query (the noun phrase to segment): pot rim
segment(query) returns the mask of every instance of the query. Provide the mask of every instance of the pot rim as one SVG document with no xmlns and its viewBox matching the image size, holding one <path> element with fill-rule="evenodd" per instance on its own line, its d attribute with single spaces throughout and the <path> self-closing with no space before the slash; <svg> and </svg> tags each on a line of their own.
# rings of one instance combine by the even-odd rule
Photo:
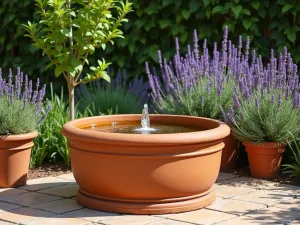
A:
<svg viewBox="0 0 300 225">
<path fill-rule="evenodd" d="M 102 131 L 85 130 L 77 127 L 82 126 L 89 124 L 98 119 L 108 120 L 116 118 L 120 118 L 125 117 L 130 121 L 130 117 L 133 121 L 137 117 L 141 117 L 141 114 L 124 114 L 122 115 L 114 115 L 104 116 L 88 117 L 74 120 L 68 122 L 63 126 L 62 130 L 62 134 L 68 138 L 71 139 L 93 142 L 114 142 L 114 144 L 121 144 L 121 145 L 133 143 L 138 144 L 148 145 L 159 144 L 166 144 L 170 145 L 175 144 L 193 144 L 201 142 L 211 142 L 223 139 L 230 134 L 230 128 L 224 123 L 220 121 L 212 119 L 201 117 L 178 115 L 173 115 L 151 114 L 149 118 L 166 118 L 169 120 L 178 120 L 182 119 L 190 121 L 191 120 L 199 123 L 202 121 L 216 127 L 214 128 L 202 131 L 198 131 L 185 133 L 159 134 L 134 134 L 114 133 L 100 132 Z M 186 121 L 183 125 L 187 124 Z"/>
<path fill-rule="evenodd" d="M 34 138 L 38 136 L 38 133 L 35 129 L 35 131 L 28 133 L 24 134 L 10 135 L 0 135 L 0 140 L 9 141 L 16 141 L 29 139 Z"/>
<path fill-rule="evenodd" d="M 257 147 L 255 146 L 260 147 L 270 148 L 277 147 L 275 148 L 280 147 L 285 147 L 287 144 L 279 142 L 270 142 L 256 143 L 245 141 L 244 141 L 241 143 L 245 146 L 252 146 Z"/>
</svg>

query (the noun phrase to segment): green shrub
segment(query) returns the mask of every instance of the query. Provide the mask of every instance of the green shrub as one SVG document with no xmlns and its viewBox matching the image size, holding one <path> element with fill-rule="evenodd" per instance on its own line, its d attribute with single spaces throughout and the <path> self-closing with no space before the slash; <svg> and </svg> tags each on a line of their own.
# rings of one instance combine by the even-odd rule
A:
<svg viewBox="0 0 300 225">
<path fill-rule="evenodd" d="M 25 78 L 19 68 L 18 68 L 17 74 L 13 77 L 11 69 L 7 80 L 2 77 L 2 72 L 0 68 L 0 135 L 9 135 L 24 134 L 29 133 L 35 131 L 38 125 L 44 118 L 49 110 L 49 105 L 44 112 L 41 111 L 43 103 L 43 99 L 45 95 L 46 85 L 44 85 L 42 89 L 39 90 L 39 79 L 34 88 L 31 80 L 29 81 L 26 74 Z"/>
<path fill-rule="evenodd" d="M 234 135 L 238 140 L 256 143 L 271 142 L 288 143 L 292 140 L 292 136 L 296 136 L 300 134 L 300 106 L 298 102 L 293 104 L 293 98 L 289 97 L 283 97 L 282 90 L 271 89 L 270 93 L 266 93 L 262 94 L 260 90 L 253 93 L 248 100 L 241 101 L 236 109 L 236 116 L 231 106 L 227 115 Z"/>
<path fill-rule="evenodd" d="M 211 87 L 209 93 L 207 90 L 208 83 L 208 79 L 201 78 L 198 83 L 198 84 L 193 86 L 187 91 L 182 87 L 177 95 L 165 95 L 157 104 L 158 112 L 176 114 L 196 116 L 206 117 L 211 118 L 218 119 L 222 119 L 222 113 L 221 115 L 220 104 L 226 110 L 232 102 L 232 97 L 234 88 L 234 84 L 233 80 L 228 81 L 223 83 L 223 91 L 220 96 L 217 92 L 217 87 Z"/>
<path fill-rule="evenodd" d="M 233 38 L 240 34 L 251 37 L 252 46 L 262 55 L 268 55 L 270 48 L 281 49 L 285 45 L 291 50 L 298 64 L 300 59 L 300 47 L 299 43 L 300 27 L 300 2 L 289 0 L 253 0 L 249 1 L 235 0 L 154 0 L 144 1 L 132 0 L 134 13 L 129 14 L 129 22 L 124 27 L 123 31 L 128 38 L 117 40 L 116 47 L 108 45 L 105 53 L 96 53 L 98 58 L 103 56 L 116 67 L 126 68 L 136 72 L 143 71 L 143 61 L 156 61 L 156 53 L 159 48 L 164 52 L 168 60 L 176 52 L 173 43 L 176 35 L 182 43 L 187 43 L 188 36 L 196 28 L 199 32 L 199 40 L 207 38 L 210 45 L 221 40 L 221 31 L 224 24 L 228 25 Z M 42 57 L 41 51 L 30 45 L 30 40 L 23 36 L 25 32 L 20 26 L 28 21 L 38 20 L 38 15 L 34 14 L 35 9 L 33 0 L 2 0 L 0 4 L 0 15 L 2 23 L 0 29 L 0 67 L 6 67 L 12 65 L 19 65 L 30 74 L 44 74 L 43 79 L 48 82 L 52 78 L 52 71 L 43 71 L 48 62 L 46 57 Z"/>
<path fill-rule="evenodd" d="M 34 140 L 34 146 L 32 150 L 31 160 L 30 167 L 35 167 L 42 166 L 44 162 L 62 162 L 69 167 L 70 163 L 70 156 L 66 138 L 61 134 L 61 129 L 64 124 L 69 121 L 69 114 L 68 101 L 64 100 L 63 90 L 62 88 L 60 96 L 56 95 L 53 91 L 53 87 L 51 83 L 50 87 L 51 95 L 51 101 L 49 100 L 51 104 L 51 109 L 48 114 L 47 118 L 39 125 L 38 129 L 39 135 Z M 87 111 L 83 111 L 84 114 L 80 114 L 77 110 L 76 118 L 83 117 L 88 115 Z M 46 109 L 44 105 L 44 110 Z"/>
<path fill-rule="evenodd" d="M 291 163 L 282 165 L 285 172 L 286 173 L 291 174 L 291 176 L 300 178 L 300 150 L 299 139 L 297 139 L 293 137 L 293 143 L 291 144 L 289 144 L 289 148 L 292 152 L 293 155 L 290 157 L 291 161 Z"/>
<path fill-rule="evenodd" d="M 111 83 L 104 82 L 98 81 L 92 83 L 88 85 L 80 85 L 77 92 L 79 101 L 79 108 L 81 112 L 82 112 L 89 108 L 90 114 L 94 115 L 113 114 L 128 114 L 141 113 L 143 106 L 143 104 L 147 102 L 147 96 L 148 84 L 142 80 L 143 79 L 137 76 L 136 75 L 135 79 L 127 84 L 126 81 L 127 76 L 125 70 L 122 74 L 120 70 L 115 77 L 113 76 Z"/>
</svg>

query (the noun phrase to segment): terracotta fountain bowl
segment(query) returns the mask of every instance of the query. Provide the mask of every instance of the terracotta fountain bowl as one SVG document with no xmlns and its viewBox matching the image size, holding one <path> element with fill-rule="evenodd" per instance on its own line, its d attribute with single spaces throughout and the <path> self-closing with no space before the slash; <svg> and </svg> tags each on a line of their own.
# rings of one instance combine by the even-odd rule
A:
<svg viewBox="0 0 300 225">
<path fill-rule="evenodd" d="M 140 214 L 159 214 L 180 212 L 194 210 L 207 206 L 215 200 L 215 196 L 212 187 L 217 178 L 220 167 L 222 150 L 224 146 L 223 139 L 231 133 L 228 126 L 220 121 L 198 117 L 170 115 L 150 115 L 151 125 L 160 124 L 168 124 L 186 126 L 195 126 L 206 130 L 186 133 L 162 134 L 133 134 L 111 133 L 81 129 L 82 127 L 94 124 L 110 124 L 114 122 L 139 122 L 142 115 L 115 115 L 84 118 L 68 122 L 64 126 L 62 132 L 67 138 L 71 154 L 71 163 L 74 176 L 79 186 L 77 197 L 77 203 L 89 208 L 112 212 Z"/>
</svg>

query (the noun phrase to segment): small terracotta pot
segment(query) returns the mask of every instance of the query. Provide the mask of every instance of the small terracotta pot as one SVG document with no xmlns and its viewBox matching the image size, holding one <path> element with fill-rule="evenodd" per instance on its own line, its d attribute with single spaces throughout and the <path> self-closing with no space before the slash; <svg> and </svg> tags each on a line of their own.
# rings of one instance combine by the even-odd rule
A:
<svg viewBox="0 0 300 225">
<path fill-rule="evenodd" d="M 238 149 L 240 145 L 240 141 L 238 141 L 230 132 L 230 135 L 225 138 L 224 141 L 225 146 L 222 151 L 221 166 L 221 170 L 224 171 L 234 169 L 237 167 L 238 151 Z"/>
<path fill-rule="evenodd" d="M 64 126 L 62 132 L 68 139 L 68 143 L 71 153 L 71 163 L 74 176 L 79 186 L 77 197 L 77 202 L 85 207 L 106 211 L 123 213 L 144 214 L 159 214 L 180 212 L 193 210 L 204 207 L 212 203 L 215 199 L 214 193 L 211 189 L 217 178 L 219 172 L 221 159 L 221 152 L 224 146 L 223 139 L 231 133 L 229 127 L 225 124 L 215 120 L 197 117 L 165 115 L 150 115 L 151 127 L 158 123 L 165 124 L 197 126 L 208 130 L 188 133 L 162 134 L 133 134 L 111 133 L 80 129 L 80 127 L 93 124 L 110 124 L 114 122 L 140 122 L 141 115 L 116 115 L 85 118 L 68 122 Z"/>
<path fill-rule="evenodd" d="M 33 145 L 33 139 L 39 134 L 35 131 L 27 134 L 16 135 L 0 136 L 0 188 L 4 188 L 24 186 L 26 184 L 29 165 L 30 159 L 31 149 Z"/>
<path fill-rule="evenodd" d="M 286 145 L 275 142 L 266 142 L 262 144 L 256 144 L 247 142 L 243 142 L 244 147 L 245 146 L 248 157 L 249 164 L 251 176 L 257 178 L 274 178 L 278 177 L 280 170 L 282 155 L 285 150 Z"/>
</svg>

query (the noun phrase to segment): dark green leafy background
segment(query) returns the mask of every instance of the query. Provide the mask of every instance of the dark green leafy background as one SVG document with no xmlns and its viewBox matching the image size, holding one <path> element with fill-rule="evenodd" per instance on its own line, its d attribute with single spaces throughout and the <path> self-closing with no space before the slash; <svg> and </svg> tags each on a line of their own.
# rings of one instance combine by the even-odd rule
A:
<svg viewBox="0 0 300 225">
<path fill-rule="evenodd" d="M 300 27 L 300 1 L 286 0 L 191 0 L 131 0 L 134 4 L 134 12 L 129 13 L 129 22 L 123 27 L 125 39 L 117 39 L 115 46 L 109 45 L 104 53 L 100 48 L 90 60 L 96 60 L 103 57 L 115 67 L 127 68 L 132 76 L 138 73 L 144 74 L 144 61 L 150 61 L 150 65 L 155 65 L 157 50 L 161 49 L 165 58 L 170 59 L 174 53 L 174 40 L 177 35 L 181 43 L 185 44 L 192 41 L 192 30 L 197 29 L 201 40 L 207 37 L 210 47 L 214 41 L 220 41 L 222 37 L 222 31 L 225 24 L 229 26 L 230 37 L 237 42 L 239 34 L 251 37 L 252 46 L 263 56 L 268 56 L 271 47 L 278 51 L 286 45 L 299 65 L 300 60 L 300 47 L 299 43 Z M 44 71 L 47 63 L 47 58 L 42 56 L 40 52 L 32 46 L 29 38 L 24 37 L 25 32 L 21 25 L 29 20 L 36 20 L 34 1 L 30 0 L 2 0 L 0 4 L 0 67 L 4 68 L 20 66 L 22 70 L 35 77 L 41 77 L 44 82 L 55 80 L 61 84 L 54 76 L 54 71 L 50 70 Z"/>
</svg>

